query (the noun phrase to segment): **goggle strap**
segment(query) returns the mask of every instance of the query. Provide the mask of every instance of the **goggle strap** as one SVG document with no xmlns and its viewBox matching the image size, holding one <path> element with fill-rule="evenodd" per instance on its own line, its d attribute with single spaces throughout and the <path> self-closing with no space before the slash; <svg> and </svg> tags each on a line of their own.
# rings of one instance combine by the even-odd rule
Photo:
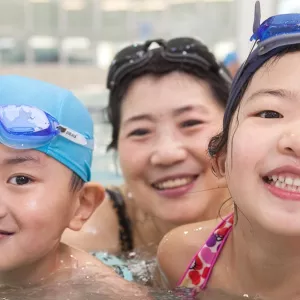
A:
<svg viewBox="0 0 300 300">
<path fill-rule="evenodd" d="M 89 139 L 87 139 L 81 134 L 67 127 L 60 125 L 56 128 L 59 130 L 61 136 L 75 143 L 91 149 L 93 150 L 94 146 L 94 144 L 93 140 Z"/>
<path fill-rule="evenodd" d="M 253 27 L 253 34 L 257 34 L 256 33 L 259 28 L 261 24 L 261 11 L 260 2 L 259 0 L 255 2 L 254 16 Z"/>
<path fill-rule="evenodd" d="M 269 38 L 264 41 L 260 42 L 258 42 L 258 55 L 262 55 L 272 50 L 281 46 L 291 45 L 300 43 L 300 33 L 288 33 L 290 34 L 280 35 L 274 36 Z"/>
</svg>

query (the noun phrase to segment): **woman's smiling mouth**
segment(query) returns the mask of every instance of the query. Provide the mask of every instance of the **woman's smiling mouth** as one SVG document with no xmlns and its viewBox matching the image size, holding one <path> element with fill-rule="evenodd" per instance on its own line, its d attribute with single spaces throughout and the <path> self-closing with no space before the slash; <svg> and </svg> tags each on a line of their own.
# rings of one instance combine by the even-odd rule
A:
<svg viewBox="0 0 300 300">
<path fill-rule="evenodd" d="M 160 190 L 170 189 L 175 188 L 181 187 L 189 184 L 193 181 L 198 177 L 196 174 L 195 176 L 177 177 L 178 178 L 164 180 L 153 184 L 152 186 L 157 189 Z"/>
<path fill-rule="evenodd" d="M 152 184 L 152 187 L 158 191 L 160 195 L 167 197 L 178 197 L 182 196 L 192 189 L 194 185 L 195 180 L 197 179 L 199 175 L 177 175 L 179 176 L 174 176 L 159 180 Z"/>
</svg>

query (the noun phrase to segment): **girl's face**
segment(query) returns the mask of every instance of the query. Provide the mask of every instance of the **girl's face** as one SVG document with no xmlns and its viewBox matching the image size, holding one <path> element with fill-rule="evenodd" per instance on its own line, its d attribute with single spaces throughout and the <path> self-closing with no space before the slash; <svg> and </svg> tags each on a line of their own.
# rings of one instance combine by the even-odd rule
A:
<svg viewBox="0 0 300 300">
<path fill-rule="evenodd" d="M 231 194 L 241 213 L 249 220 L 275 233 L 290 235 L 300 233 L 300 86 L 299 82 L 300 74 L 300 52 L 286 54 L 278 59 L 272 59 L 256 72 L 243 97 L 240 106 L 233 117 L 228 139 L 227 156 L 225 163 L 225 173 Z"/>
<path fill-rule="evenodd" d="M 207 148 L 210 138 L 220 130 L 223 116 L 223 109 L 218 104 L 206 82 L 186 74 L 175 72 L 162 77 L 157 77 L 148 75 L 135 80 L 130 87 L 122 105 L 121 116 L 121 124 L 118 145 L 119 156 L 125 180 L 135 200 L 144 211 L 161 219 L 176 224 L 180 224 L 197 221 L 207 217 L 215 217 L 222 203 L 226 198 L 227 189 L 218 189 L 217 187 L 220 183 L 211 170 L 210 159 L 207 152 Z"/>
</svg>

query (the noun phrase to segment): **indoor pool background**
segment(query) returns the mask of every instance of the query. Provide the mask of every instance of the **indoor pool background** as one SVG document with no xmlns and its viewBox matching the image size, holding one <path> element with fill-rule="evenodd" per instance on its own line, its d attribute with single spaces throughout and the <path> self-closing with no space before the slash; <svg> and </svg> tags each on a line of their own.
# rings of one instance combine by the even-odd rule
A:
<svg viewBox="0 0 300 300">
<path fill-rule="evenodd" d="M 119 184 L 123 182 L 122 178 L 121 171 L 117 162 L 117 157 L 115 152 L 111 151 L 107 152 L 106 148 L 110 141 L 111 135 L 111 126 L 107 123 L 104 111 L 108 101 L 108 94 L 106 91 L 102 92 L 96 91 L 98 92 L 92 91 L 89 92 L 85 91 L 74 92 L 79 98 L 83 102 L 90 112 L 93 118 L 95 126 L 94 128 L 95 134 L 95 148 L 93 161 L 92 174 L 92 180 L 100 182 L 104 185 L 115 184 Z"/>
</svg>

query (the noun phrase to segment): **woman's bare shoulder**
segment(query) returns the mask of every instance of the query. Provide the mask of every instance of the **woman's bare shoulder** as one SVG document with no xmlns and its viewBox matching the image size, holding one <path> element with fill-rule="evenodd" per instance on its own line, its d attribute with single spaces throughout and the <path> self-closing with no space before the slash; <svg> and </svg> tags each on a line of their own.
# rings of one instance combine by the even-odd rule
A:
<svg viewBox="0 0 300 300">
<path fill-rule="evenodd" d="M 192 259 L 208 238 L 211 233 L 220 221 L 219 219 L 215 219 L 207 221 L 184 225 L 176 228 L 167 234 L 163 239 L 159 245 L 157 254 L 159 266 L 163 276 L 168 286 L 174 288 L 184 273 Z"/>
</svg>

